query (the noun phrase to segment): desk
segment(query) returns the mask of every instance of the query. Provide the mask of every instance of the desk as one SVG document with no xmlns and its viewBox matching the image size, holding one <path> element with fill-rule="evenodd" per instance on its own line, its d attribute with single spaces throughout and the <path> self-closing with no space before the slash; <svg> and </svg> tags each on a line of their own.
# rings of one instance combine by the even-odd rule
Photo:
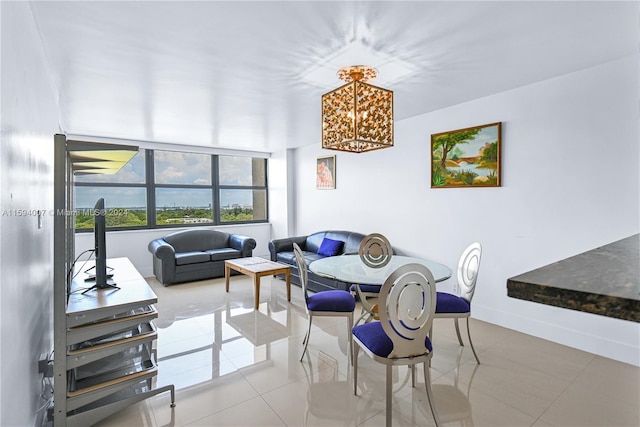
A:
<svg viewBox="0 0 640 427">
<path fill-rule="evenodd" d="M 54 363 L 65 375 L 56 377 L 54 393 L 56 403 L 55 424 L 70 427 L 90 425 L 133 404 L 167 391 L 171 392 L 171 407 L 175 406 L 175 390 L 173 384 L 155 388 L 154 380 L 158 373 L 155 345 L 157 333 L 153 320 L 159 316 L 153 304 L 157 302 L 156 295 L 130 261 L 126 258 L 107 259 L 107 264 L 113 268 L 113 278 L 119 289 L 92 289 L 84 293 L 80 293 L 93 285 L 94 281 L 85 282 L 87 274 L 81 270 L 93 266 L 93 262 L 76 266 L 63 321 L 64 329 L 55 333 L 56 349 Z"/>
<path fill-rule="evenodd" d="M 441 282 L 451 277 L 452 271 L 445 265 L 429 260 L 411 257 L 397 255 L 393 255 L 390 262 L 385 266 L 381 268 L 372 268 L 365 265 L 361 260 L 359 255 L 343 255 L 339 256 L 328 257 L 312 262 L 309 267 L 312 272 L 318 275 L 335 278 L 341 281 L 356 284 L 382 285 L 389 275 L 398 268 L 405 264 L 416 263 L 423 265 L 429 269 L 433 275 L 436 282 Z"/>
</svg>

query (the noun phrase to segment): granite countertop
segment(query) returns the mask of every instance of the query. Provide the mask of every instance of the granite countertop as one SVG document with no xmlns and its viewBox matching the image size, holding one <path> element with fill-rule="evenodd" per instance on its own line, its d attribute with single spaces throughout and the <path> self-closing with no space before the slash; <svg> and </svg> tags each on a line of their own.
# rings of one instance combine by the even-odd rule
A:
<svg viewBox="0 0 640 427">
<path fill-rule="evenodd" d="M 509 297 L 616 318 L 637 322 L 640 322 L 640 233 L 632 236 L 540 268 L 508 279 L 507 284 L 507 293 Z"/>
</svg>

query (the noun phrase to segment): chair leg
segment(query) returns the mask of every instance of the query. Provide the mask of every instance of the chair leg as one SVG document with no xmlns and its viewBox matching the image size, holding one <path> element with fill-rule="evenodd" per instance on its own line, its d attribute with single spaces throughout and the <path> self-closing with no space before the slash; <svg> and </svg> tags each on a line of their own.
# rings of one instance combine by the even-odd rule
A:
<svg viewBox="0 0 640 427">
<path fill-rule="evenodd" d="M 433 343 L 433 323 L 430 328 L 428 336 L 432 343 Z M 428 364 L 430 368 L 431 366 L 431 359 L 433 358 L 429 358 Z"/>
<path fill-rule="evenodd" d="M 475 358 L 478 364 L 480 364 L 480 362 L 476 352 L 472 341 L 471 336 L 469 325 L 469 317 L 467 317 L 467 328 L 468 336 L 471 348 Z"/>
<path fill-rule="evenodd" d="M 357 370 L 358 358 L 359 346 L 358 344 L 354 342 L 353 344 L 352 351 L 352 361 L 354 368 L 354 373 L 353 377 L 354 381 L 354 395 L 357 395 Z"/>
<path fill-rule="evenodd" d="M 411 372 L 412 388 L 415 388 L 415 384 L 416 384 L 415 380 L 415 376 L 416 366 L 417 365 L 413 364 L 409 366 Z"/>
<path fill-rule="evenodd" d="M 393 365 L 386 365 L 386 427 L 392 427 L 392 371 Z"/>
<path fill-rule="evenodd" d="M 348 359 L 350 359 L 352 366 L 353 364 L 353 358 L 349 356 L 353 356 L 349 353 L 353 351 L 352 346 L 353 348 L 352 332 L 353 328 L 353 314 L 347 318 L 348 320 L 348 325 L 347 323 L 348 329 L 347 334 L 348 340 L 348 344 L 347 355 Z"/>
<path fill-rule="evenodd" d="M 310 327 L 310 318 L 309 316 L 308 323 L 308 327 L 302 342 L 303 346 L 306 343 L 309 335 Z"/>
<path fill-rule="evenodd" d="M 457 336 L 460 346 L 464 346 L 461 336 L 459 326 L 458 318 L 454 318 L 455 327 L 457 335 Z"/>
<path fill-rule="evenodd" d="M 360 323 L 365 317 L 370 316 L 370 313 L 367 312 L 363 309 L 362 308 L 360 317 L 357 319 L 356 324 L 356 325 Z M 366 324 L 366 321 L 365 322 Z"/>
<path fill-rule="evenodd" d="M 302 361 L 305 353 L 310 339 L 310 334 L 312 323 L 312 316 L 313 315 L 309 314 L 308 328 L 307 332 L 303 341 L 304 346 L 302 354 L 300 360 L 301 363 Z"/>
<path fill-rule="evenodd" d="M 430 373 L 426 361 L 423 365 L 424 373 L 424 378 L 427 396 L 429 404 L 435 423 L 436 427 L 440 427 L 440 422 L 435 405 L 433 393 L 430 380 Z"/>
</svg>

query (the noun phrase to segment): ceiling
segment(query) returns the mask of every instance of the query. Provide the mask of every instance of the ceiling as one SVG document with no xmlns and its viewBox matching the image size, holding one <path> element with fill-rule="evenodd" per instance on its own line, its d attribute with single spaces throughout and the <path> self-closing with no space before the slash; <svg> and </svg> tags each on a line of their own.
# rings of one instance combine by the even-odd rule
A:
<svg viewBox="0 0 640 427">
<path fill-rule="evenodd" d="M 30 3 L 59 97 L 62 131 L 67 134 L 266 152 L 320 143 L 320 95 L 343 84 L 337 77 L 322 87 L 308 82 L 305 76 L 333 58 L 350 43 L 357 43 L 383 55 L 387 60 L 408 63 L 413 71 L 403 79 L 384 86 L 382 81 L 370 82 L 395 91 L 395 120 L 426 113 L 638 53 L 638 2 L 432 2 L 297 2 L 244 1 L 146 2 L 43 1 Z M 356 54 L 345 66 L 360 64 L 363 59 Z"/>
</svg>

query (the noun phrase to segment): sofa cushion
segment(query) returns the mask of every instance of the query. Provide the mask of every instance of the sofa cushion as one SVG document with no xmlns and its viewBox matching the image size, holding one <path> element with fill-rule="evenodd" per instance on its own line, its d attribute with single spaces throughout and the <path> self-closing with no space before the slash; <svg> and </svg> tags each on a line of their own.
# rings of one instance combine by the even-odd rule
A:
<svg viewBox="0 0 640 427">
<path fill-rule="evenodd" d="M 200 263 L 181 265 L 175 267 L 176 275 L 189 275 L 192 273 L 208 272 L 208 277 L 212 277 L 213 267 L 214 264 L 210 262 Z M 203 277 L 199 273 L 198 276 Z M 222 267 L 223 272 L 225 267 Z"/>
<path fill-rule="evenodd" d="M 213 261 L 219 261 L 238 258 L 242 257 L 241 251 L 235 249 L 229 248 L 223 248 L 219 249 L 211 249 L 204 252 L 210 255 L 210 259 Z"/>
<path fill-rule="evenodd" d="M 304 246 L 306 250 L 312 252 L 317 253 L 318 250 L 326 234 L 326 230 L 322 232 L 318 232 L 307 236 L 307 238 Z"/>
<path fill-rule="evenodd" d="M 192 264 L 196 263 L 209 262 L 211 258 L 209 254 L 205 252 L 199 251 L 193 251 L 191 252 L 184 252 L 176 253 L 175 257 L 176 265 L 181 265 Z"/>
<path fill-rule="evenodd" d="M 344 243 L 343 241 L 330 239 L 331 238 L 324 238 L 317 252 L 319 255 L 328 256 L 334 256 L 340 253 L 341 250 Z"/>
<path fill-rule="evenodd" d="M 276 261 L 279 262 L 288 264 L 292 265 L 296 265 L 296 261 L 294 252 L 288 251 L 286 252 L 278 252 L 276 256 Z"/>
<path fill-rule="evenodd" d="M 176 252 L 203 251 L 210 249 L 226 248 L 230 246 L 229 242 L 230 236 L 228 233 L 209 229 L 195 229 L 191 230 L 182 230 L 163 237 L 166 242 L 173 246 Z"/>
<path fill-rule="evenodd" d="M 277 262 L 279 262 L 291 265 L 296 265 L 296 261 L 294 252 L 290 252 L 279 252 L 276 258 Z M 312 262 L 325 257 L 316 253 L 307 251 L 303 251 L 303 253 L 307 266 Z"/>
<path fill-rule="evenodd" d="M 305 249 L 317 253 L 320 246 L 325 237 L 333 240 L 337 240 L 345 242 L 340 253 L 357 253 L 361 242 L 365 235 L 358 233 L 348 231 L 336 230 L 331 230 L 327 231 L 323 231 L 312 234 L 307 237 L 305 244 Z"/>
</svg>

